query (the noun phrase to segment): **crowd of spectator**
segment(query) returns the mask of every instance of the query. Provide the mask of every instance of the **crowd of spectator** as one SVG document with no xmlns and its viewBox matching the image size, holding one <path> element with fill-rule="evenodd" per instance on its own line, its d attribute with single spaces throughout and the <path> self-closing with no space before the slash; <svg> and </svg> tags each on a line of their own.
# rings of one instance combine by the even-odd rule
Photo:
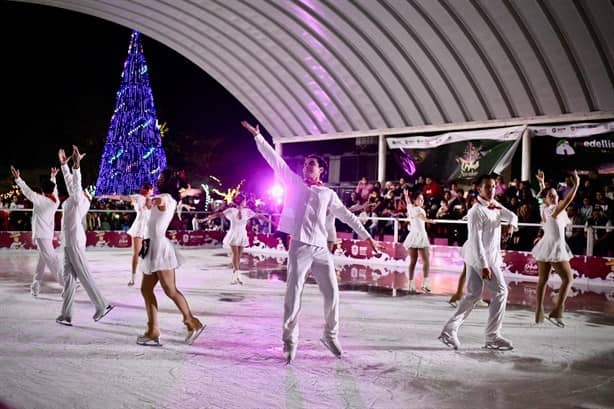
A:
<svg viewBox="0 0 614 409">
<path fill-rule="evenodd" d="M 393 235 L 393 220 L 371 220 L 372 217 L 404 219 L 407 207 L 402 192 L 407 190 L 411 199 L 420 193 L 424 196 L 424 209 L 429 219 L 442 220 L 463 220 L 469 210 L 477 201 L 478 191 L 475 182 L 465 186 L 455 182 L 441 184 L 429 177 L 418 177 L 413 182 L 403 179 L 396 181 L 388 181 L 383 185 L 379 182 L 370 183 L 365 177 L 361 179 L 354 190 L 346 196 L 346 205 L 363 220 L 370 219 L 365 223 L 372 235 L 381 240 L 387 235 Z M 576 228 L 569 227 L 565 235 L 574 254 L 585 254 L 587 226 L 604 226 L 608 229 L 592 229 L 595 255 L 612 256 L 614 249 L 612 233 L 614 206 L 614 192 L 612 180 L 600 180 L 595 173 L 589 173 L 582 181 L 575 199 L 567 209 L 567 213 L 573 224 L 584 227 Z M 537 224 L 541 223 L 540 210 L 543 194 L 551 188 L 555 188 L 562 200 L 571 190 L 572 182 L 570 176 L 559 182 L 546 179 L 543 193 L 535 190 L 529 181 L 523 181 L 515 178 L 507 183 L 502 176 L 496 176 L 496 200 L 518 215 L 519 223 L 530 223 Z M 462 245 L 467 238 L 466 224 L 457 223 L 441 223 L 427 226 L 431 239 L 440 238 L 447 239 L 448 245 Z M 524 226 L 507 241 L 501 244 L 503 249 L 526 251 L 531 250 L 539 236 L 540 230 L 539 226 Z M 401 222 L 398 241 L 402 242 L 408 230 L 407 222 Z"/>
<path fill-rule="evenodd" d="M 407 208 L 402 191 L 407 190 L 411 199 L 420 193 L 424 196 L 424 209 L 429 219 L 445 221 L 463 220 L 469 210 L 477 201 L 478 192 L 475 183 L 464 185 L 453 182 L 442 184 L 427 176 L 409 180 L 402 178 L 398 181 L 370 182 L 365 178 L 360 179 L 353 191 L 341 196 L 348 208 L 356 214 L 375 238 L 383 240 L 385 235 L 393 235 L 394 218 L 401 219 L 398 240 L 402 242 L 408 231 L 408 224 L 404 220 Z M 574 202 L 567 208 L 567 213 L 573 224 L 584 227 L 567 229 L 566 239 L 574 254 L 585 254 L 588 226 L 613 226 L 614 192 L 612 180 L 599 179 L 595 173 L 584 176 Z M 514 178 L 507 183 L 501 175 L 496 177 L 496 198 L 502 205 L 518 214 L 519 223 L 540 223 L 540 206 L 543 200 L 530 182 Z M 204 192 L 201 196 L 184 198 L 182 216 L 173 218 L 170 228 L 179 230 L 226 229 L 228 225 L 224 219 L 203 223 L 199 221 L 208 213 L 221 210 L 228 205 L 221 197 L 207 201 Z M 98 200 L 94 198 L 85 222 L 88 230 L 128 230 L 135 216 L 130 203 L 110 200 Z M 12 211 L 31 208 L 31 204 L 16 190 L 10 195 L 4 195 L 1 207 L 10 211 L 0 211 L 0 230 L 27 231 L 31 229 L 29 212 Z M 449 245 L 462 245 L 467 239 L 466 225 L 462 223 L 439 223 L 427 226 L 431 240 L 442 239 Z M 508 241 L 501 244 L 503 249 L 526 251 L 531 250 L 540 232 L 539 226 L 521 227 Z M 593 229 L 593 255 L 614 256 L 613 249 L 612 229 Z M 242 192 L 248 199 L 248 206 L 259 213 L 278 214 L 281 209 L 275 201 L 260 200 L 254 193 Z M 568 177 L 563 181 L 545 180 L 545 190 L 555 187 L 561 199 L 571 190 L 572 180 Z M 249 228 L 257 232 L 268 232 L 269 225 L 256 219 L 251 219 Z M 56 218 L 58 229 L 61 214 L 57 213 Z M 388 218 L 387 220 L 372 220 L 373 217 Z M 344 225 L 338 224 L 337 229 L 344 229 Z"/>
</svg>

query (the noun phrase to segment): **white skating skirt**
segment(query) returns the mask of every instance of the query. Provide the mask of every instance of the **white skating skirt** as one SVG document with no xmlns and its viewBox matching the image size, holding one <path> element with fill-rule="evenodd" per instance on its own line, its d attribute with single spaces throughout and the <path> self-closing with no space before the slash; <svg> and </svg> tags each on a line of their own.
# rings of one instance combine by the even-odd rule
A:
<svg viewBox="0 0 614 409">
<path fill-rule="evenodd" d="M 407 248 L 430 248 L 430 243 L 426 232 L 419 231 L 415 231 L 411 230 L 407 236 L 403 244 Z"/>
<path fill-rule="evenodd" d="M 131 236 L 132 237 L 137 237 L 144 238 L 145 235 L 146 223 L 145 221 L 135 221 L 127 232 L 127 234 Z"/>
<path fill-rule="evenodd" d="M 223 240 L 223 247 L 228 248 L 231 246 L 249 247 L 249 241 L 246 229 L 242 229 L 239 231 L 235 231 L 229 230 L 226 234 Z"/>
<path fill-rule="evenodd" d="M 554 241 L 542 239 L 533 247 L 532 254 L 536 261 L 549 262 L 554 262 L 569 261 L 573 256 L 570 248 L 564 240 L 558 240 Z"/>
<path fill-rule="evenodd" d="M 175 269 L 179 267 L 183 263 L 184 259 L 171 242 L 166 238 L 156 240 L 151 239 L 149 251 L 142 263 L 142 270 L 144 274 L 149 275 L 157 271 Z"/>
</svg>

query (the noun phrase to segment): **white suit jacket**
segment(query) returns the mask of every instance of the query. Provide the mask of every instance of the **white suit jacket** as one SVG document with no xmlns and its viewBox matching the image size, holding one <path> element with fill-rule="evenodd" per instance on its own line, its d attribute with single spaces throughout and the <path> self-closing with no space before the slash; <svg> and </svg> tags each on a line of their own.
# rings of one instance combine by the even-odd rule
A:
<svg viewBox="0 0 614 409">
<path fill-rule="evenodd" d="M 59 206 L 57 187 L 54 190 L 53 194 L 56 198 L 56 202 L 48 197 L 35 192 L 27 185 L 23 179 L 18 178 L 14 180 L 21 190 L 25 197 L 33 203 L 32 222 L 32 239 L 43 239 L 52 240 L 54 232 L 54 219 L 55 213 Z M 55 184 L 55 178 L 51 178 L 51 181 Z"/>
<path fill-rule="evenodd" d="M 333 190 L 323 186 L 308 186 L 303 179 L 292 171 L 285 162 L 266 141 L 261 134 L 257 134 L 255 140 L 259 151 L 280 179 L 285 189 L 285 201 L 280 220 L 278 230 L 290 234 L 292 239 L 307 244 L 322 247 L 327 247 L 327 239 L 329 231 L 327 227 L 327 212 L 347 224 L 359 234 L 362 239 L 370 238 L 369 234 L 360 222 L 358 218 L 347 209 Z"/>
</svg>

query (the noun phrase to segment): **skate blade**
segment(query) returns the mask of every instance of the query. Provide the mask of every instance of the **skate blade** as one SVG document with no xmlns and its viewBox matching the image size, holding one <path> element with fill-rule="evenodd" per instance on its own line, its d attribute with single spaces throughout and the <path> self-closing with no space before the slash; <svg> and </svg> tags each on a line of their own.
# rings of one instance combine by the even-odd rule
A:
<svg viewBox="0 0 614 409">
<path fill-rule="evenodd" d="M 548 317 L 550 316 L 546 317 L 547 320 L 554 325 L 560 328 L 564 328 L 565 327 L 565 323 L 560 319 L 558 318 Z"/>
<path fill-rule="evenodd" d="M 329 345 L 324 339 L 320 339 L 320 341 L 336 358 L 341 359 L 342 355 L 342 351 L 337 350 L 336 347 Z"/>
<path fill-rule="evenodd" d="M 186 344 L 191 345 L 192 345 L 195 340 L 200 336 L 206 327 L 206 324 L 202 324 L 204 325 L 199 329 L 198 330 L 191 333 L 186 339 Z"/>
<path fill-rule="evenodd" d="M 61 325 L 68 326 L 72 327 L 72 323 L 70 322 L 58 320 L 56 320 L 56 324 L 57 323 Z"/>
<path fill-rule="evenodd" d="M 513 346 L 509 347 L 503 347 L 486 344 L 483 348 L 486 349 L 496 351 L 510 351 L 514 349 Z"/>
<path fill-rule="evenodd" d="M 149 340 L 139 342 L 137 339 L 137 345 L 153 347 L 160 347 L 163 345 L 158 341 L 160 340 L 151 339 L 147 339 Z"/>
<path fill-rule="evenodd" d="M 446 337 L 442 336 L 439 336 L 438 339 L 446 346 L 455 350 L 458 350 L 458 347 L 450 340 Z"/>
<path fill-rule="evenodd" d="M 108 305 L 100 316 L 94 316 L 93 318 L 96 323 L 106 316 L 109 312 L 115 308 L 115 306 L 113 305 Z"/>
</svg>

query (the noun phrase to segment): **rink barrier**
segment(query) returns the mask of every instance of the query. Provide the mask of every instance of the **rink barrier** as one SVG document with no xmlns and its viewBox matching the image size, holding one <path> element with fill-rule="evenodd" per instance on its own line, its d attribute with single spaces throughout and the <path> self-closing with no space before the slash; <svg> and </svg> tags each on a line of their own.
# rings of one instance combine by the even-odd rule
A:
<svg viewBox="0 0 614 409">
<path fill-rule="evenodd" d="M 335 261 L 342 264 L 360 263 L 365 264 L 390 266 L 401 270 L 406 269 L 409 259 L 407 250 L 402 244 L 388 241 L 382 242 L 383 248 L 380 254 L 374 254 L 367 241 L 342 238 L 335 243 L 333 251 Z M 614 286 L 614 258 L 591 256 L 575 256 L 570 262 L 575 278 L 589 280 L 593 283 Z M 217 230 L 207 231 L 169 230 L 166 235 L 175 245 L 185 248 L 220 248 L 225 232 Z M 244 251 L 252 253 L 268 254 L 273 257 L 286 257 L 289 237 L 280 233 L 248 233 L 250 244 Z M 88 250 L 103 249 L 130 249 L 132 244 L 131 237 L 124 231 L 86 231 L 86 245 Z M 464 267 L 459 246 L 431 245 L 431 269 L 436 270 L 460 273 Z M 502 251 L 505 275 L 525 276 L 534 278 L 538 276 L 537 264 L 530 252 L 512 251 Z M 9 250 L 32 250 L 36 249 L 31 232 L 0 232 L 0 249 Z M 53 245 L 57 248 L 61 243 L 61 233 L 56 231 L 54 235 Z"/>
</svg>

